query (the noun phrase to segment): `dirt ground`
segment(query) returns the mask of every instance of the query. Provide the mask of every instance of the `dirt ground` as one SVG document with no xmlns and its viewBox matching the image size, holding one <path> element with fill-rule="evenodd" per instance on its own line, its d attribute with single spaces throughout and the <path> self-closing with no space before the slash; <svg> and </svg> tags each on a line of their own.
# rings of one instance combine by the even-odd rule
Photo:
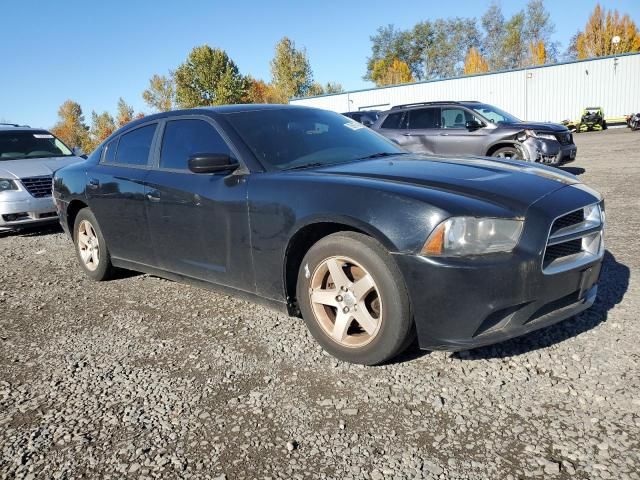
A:
<svg viewBox="0 0 640 480">
<path fill-rule="evenodd" d="M 0 478 L 368 478 L 513 479 L 520 478 L 640 479 L 640 281 L 640 132 L 613 129 L 576 135 L 578 160 L 566 168 L 606 197 L 607 249 L 598 300 L 591 310 L 557 325 L 502 344 L 457 354 L 410 351 L 391 365 L 370 368 L 340 363 L 322 352 L 300 321 L 230 297 L 149 276 L 132 274 L 103 284 L 86 280 L 76 263 L 71 242 L 56 228 L 0 235 Z"/>
</svg>

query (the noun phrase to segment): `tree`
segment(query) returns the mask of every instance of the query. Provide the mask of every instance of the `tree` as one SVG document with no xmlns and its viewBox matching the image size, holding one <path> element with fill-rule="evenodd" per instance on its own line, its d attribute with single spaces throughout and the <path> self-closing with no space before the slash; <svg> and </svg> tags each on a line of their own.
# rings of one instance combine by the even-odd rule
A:
<svg viewBox="0 0 640 480">
<path fill-rule="evenodd" d="M 621 17 L 617 10 L 605 12 L 598 3 L 588 20 L 584 31 L 576 34 L 574 48 L 578 59 L 580 59 L 640 51 L 640 34 L 634 22 L 626 14 Z M 621 38 L 617 45 L 611 41 L 616 36 Z"/>
<path fill-rule="evenodd" d="M 294 42 L 287 37 L 283 37 L 276 45 L 274 58 L 271 61 L 272 84 L 285 98 L 300 97 L 307 95 L 313 83 L 313 76 L 309 61 L 305 49 L 297 49 Z"/>
<path fill-rule="evenodd" d="M 464 69 L 465 53 L 469 47 L 480 47 L 480 36 L 475 19 L 455 18 L 451 19 L 439 19 L 434 22 L 432 28 L 432 43 L 422 55 L 426 62 L 425 69 L 426 78 L 445 78 L 459 75 L 463 73 Z"/>
<path fill-rule="evenodd" d="M 341 84 L 336 82 L 327 82 L 324 87 L 324 90 L 326 94 L 344 93 L 344 90 Z"/>
<path fill-rule="evenodd" d="M 117 129 L 125 125 L 130 122 L 134 119 L 134 109 L 124 101 L 124 99 L 120 97 L 117 106 L 116 123 Z"/>
<path fill-rule="evenodd" d="M 544 65 L 547 61 L 547 53 L 544 41 L 540 40 L 536 42 L 531 41 L 529 44 L 529 63 L 532 65 Z"/>
<path fill-rule="evenodd" d="M 115 121 L 111 115 L 106 111 L 100 114 L 93 111 L 91 117 L 92 115 L 91 127 L 89 131 L 89 138 L 87 143 L 85 146 L 87 151 L 92 151 L 104 140 L 110 136 L 116 129 Z"/>
<path fill-rule="evenodd" d="M 142 94 L 144 100 L 150 107 L 159 112 L 165 112 L 172 109 L 175 101 L 175 91 L 173 78 L 154 74 L 149 81 L 149 86 Z"/>
<path fill-rule="evenodd" d="M 60 107 L 58 111 L 58 116 L 59 120 L 51 130 L 53 134 L 59 138 L 70 147 L 79 147 L 86 151 L 91 151 L 91 144 L 88 132 L 89 128 L 85 123 L 81 106 L 77 102 L 70 100 L 66 100 Z"/>
<path fill-rule="evenodd" d="M 510 20 L 505 23 L 505 30 L 503 40 L 503 45 L 502 49 L 504 62 L 504 68 L 511 69 L 517 68 L 522 66 L 526 57 L 526 49 L 523 31 L 525 19 L 524 12 L 516 13 Z"/>
<path fill-rule="evenodd" d="M 539 65 L 556 60 L 558 47 L 558 43 L 553 41 L 552 37 L 555 32 L 555 26 L 551 19 L 550 13 L 545 9 L 543 0 L 530 0 L 527 4 L 525 12 L 525 20 L 523 28 L 523 37 L 531 49 L 531 44 L 534 44 L 539 51 L 537 56 L 530 56 L 529 59 L 533 65 Z M 544 52 L 544 59 L 542 63 L 536 63 L 540 58 L 540 45 L 542 45 Z"/>
<path fill-rule="evenodd" d="M 414 79 L 407 63 L 395 58 L 391 60 L 380 60 L 375 63 L 371 77 L 377 86 L 397 85 L 397 84 L 413 82 Z"/>
<path fill-rule="evenodd" d="M 237 65 L 232 61 L 223 49 L 213 49 L 206 44 L 192 49 L 185 62 L 177 68 L 174 75 L 176 102 L 181 108 L 190 108 L 201 106 L 241 103 L 247 92 L 247 81 L 239 72 Z"/>
<path fill-rule="evenodd" d="M 464 74 L 472 74 L 481 73 L 489 71 L 488 63 L 480 53 L 478 49 L 474 47 L 471 47 L 468 52 L 465 60 L 464 69 Z"/>
<path fill-rule="evenodd" d="M 288 99 L 283 95 L 271 84 L 259 79 L 255 79 L 249 76 L 247 79 L 248 88 L 246 98 L 243 100 L 248 103 L 274 104 L 281 103 L 287 103 Z"/>
<path fill-rule="evenodd" d="M 482 42 L 482 49 L 485 53 L 491 70 L 500 70 L 505 68 L 503 53 L 503 46 L 505 30 L 505 20 L 500 5 L 494 1 L 483 15 L 481 18 L 481 24 L 485 33 Z"/>
</svg>

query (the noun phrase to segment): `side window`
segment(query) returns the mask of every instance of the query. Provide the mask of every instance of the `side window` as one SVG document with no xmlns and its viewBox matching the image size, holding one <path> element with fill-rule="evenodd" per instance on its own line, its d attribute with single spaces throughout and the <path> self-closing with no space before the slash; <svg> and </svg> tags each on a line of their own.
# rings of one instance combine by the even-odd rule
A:
<svg viewBox="0 0 640 480">
<path fill-rule="evenodd" d="M 458 108 L 442 108 L 442 116 L 441 120 L 442 124 L 442 128 L 454 129 L 458 129 L 465 128 L 466 122 L 467 121 L 472 119 L 471 115 L 467 113 L 464 109 Z"/>
<path fill-rule="evenodd" d="M 403 112 L 395 112 L 397 113 L 392 113 L 388 115 L 381 125 L 381 128 L 388 129 L 399 129 L 404 128 L 403 116 Z"/>
<path fill-rule="evenodd" d="M 118 142 L 118 138 L 115 138 L 108 143 L 104 148 L 104 151 L 102 159 L 103 163 L 115 163 L 117 146 Z"/>
<path fill-rule="evenodd" d="M 438 108 L 426 108 L 409 111 L 409 129 L 429 129 L 438 128 L 439 124 L 438 120 L 440 109 Z"/>
<path fill-rule="evenodd" d="M 131 131 L 122 135 L 119 141 L 116 153 L 116 158 L 115 162 L 119 164 L 123 164 L 141 166 L 147 165 L 152 142 L 157 124 L 151 124 Z"/>
<path fill-rule="evenodd" d="M 204 120 L 192 119 L 170 121 L 166 124 L 163 137 L 160 160 L 160 168 L 187 170 L 189 157 L 197 153 L 222 153 L 231 154 L 230 149 L 215 128 Z"/>
</svg>

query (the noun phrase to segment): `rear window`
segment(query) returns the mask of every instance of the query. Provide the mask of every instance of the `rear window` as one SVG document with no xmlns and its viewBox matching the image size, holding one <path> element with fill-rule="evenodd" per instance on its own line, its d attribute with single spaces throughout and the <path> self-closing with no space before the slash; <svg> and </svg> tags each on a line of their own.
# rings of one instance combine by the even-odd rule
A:
<svg viewBox="0 0 640 480">
<path fill-rule="evenodd" d="M 391 129 L 398 129 L 403 128 L 402 123 L 403 116 L 403 112 L 393 113 L 389 114 L 383 122 L 380 128 Z"/>
<path fill-rule="evenodd" d="M 0 161 L 7 160 L 71 156 L 72 152 L 67 146 L 52 134 L 46 131 L 0 131 Z"/>
<path fill-rule="evenodd" d="M 409 128 L 414 129 L 431 129 L 440 127 L 439 126 L 438 118 L 440 113 L 440 108 L 426 108 L 409 111 Z"/>
<path fill-rule="evenodd" d="M 140 166 L 147 165 L 152 141 L 156 128 L 156 124 L 151 124 L 134 130 L 125 134 L 120 137 L 116 154 L 116 163 L 121 164 Z"/>
</svg>

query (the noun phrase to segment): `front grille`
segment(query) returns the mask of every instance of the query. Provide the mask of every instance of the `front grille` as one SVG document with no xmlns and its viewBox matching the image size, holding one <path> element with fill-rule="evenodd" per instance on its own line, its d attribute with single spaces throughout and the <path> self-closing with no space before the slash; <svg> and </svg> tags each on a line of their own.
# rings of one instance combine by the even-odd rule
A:
<svg viewBox="0 0 640 480">
<path fill-rule="evenodd" d="M 546 250 L 544 260 L 545 264 L 548 264 L 555 260 L 559 258 L 565 257 L 579 253 L 582 251 L 582 239 L 577 239 L 570 241 L 554 245 L 548 246 Z"/>
<path fill-rule="evenodd" d="M 20 180 L 23 185 L 29 193 L 33 196 L 37 198 L 41 198 L 53 195 L 52 194 L 52 176 L 39 176 L 35 177 L 21 178 Z"/>
<path fill-rule="evenodd" d="M 580 209 L 562 216 L 555 220 L 552 226 L 551 230 L 551 234 L 555 233 L 559 230 L 564 228 L 582 223 L 584 220 L 584 210 Z"/>
<path fill-rule="evenodd" d="M 544 272 L 548 274 L 572 269 L 582 265 L 586 265 L 602 255 L 603 251 L 603 213 L 601 205 L 593 204 L 567 213 L 555 219 L 551 226 L 546 248 L 543 256 L 542 267 Z"/>
<path fill-rule="evenodd" d="M 572 133 L 561 133 L 556 135 L 557 140 L 563 145 L 567 145 L 573 143 L 572 137 Z"/>
</svg>

